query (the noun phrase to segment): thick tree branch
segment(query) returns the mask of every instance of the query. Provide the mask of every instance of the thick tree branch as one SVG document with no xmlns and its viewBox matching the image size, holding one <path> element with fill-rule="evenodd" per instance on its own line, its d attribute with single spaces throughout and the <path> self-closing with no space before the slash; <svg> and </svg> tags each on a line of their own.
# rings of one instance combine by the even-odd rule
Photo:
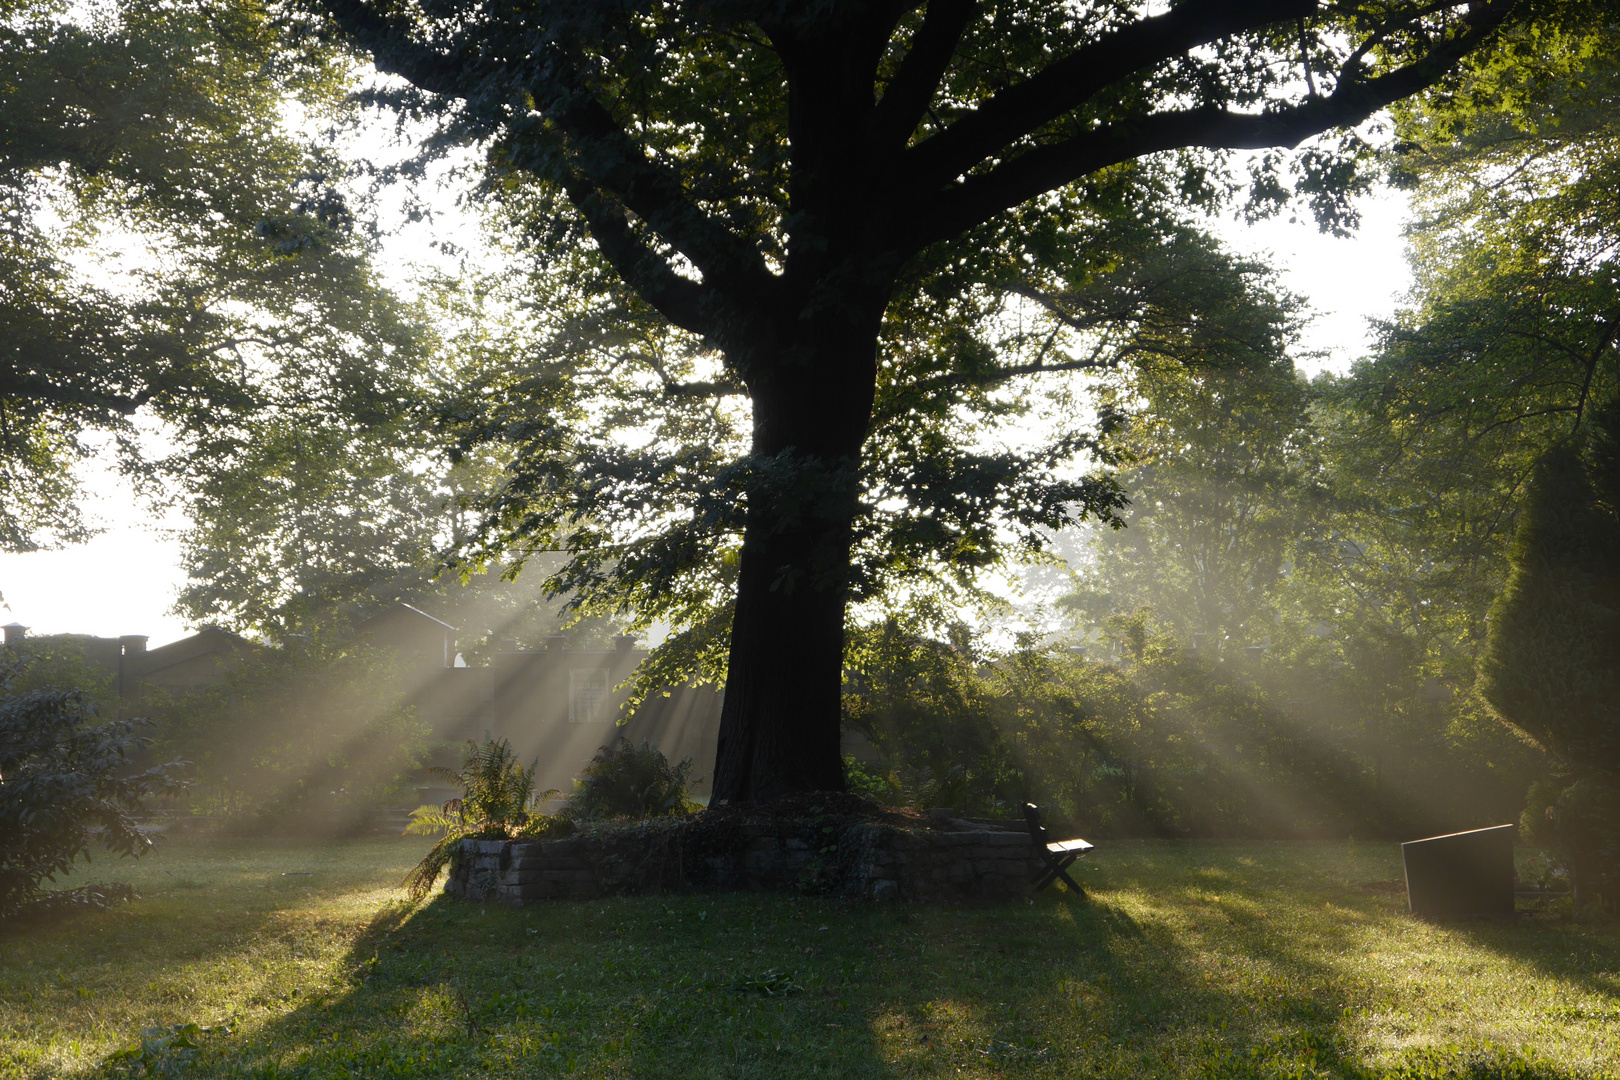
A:
<svg viewBox="0 0 1620 1080">
<path fill-rule="evenodd" d="M 745 397 L 748 393 L 746 387 L 726 382 L 706 381 L 705 382 L 685 383 L 666 382 L 662 391 L 665 397 L 695 397 L 709 399 L 716 399 L 724 397 Z"/>
<path fill-rule="evenodd" d="M 917 390 L 932 390 L 963 387 L 983 388 L 1026 375 L 1118 369 L 1133 349 L 1126 350 L 1104 357 L 1074 358 L 1053 362 L 1044 359 L 977 372 L 962 372 L 943 374 L 916 381 L 911 388 Z"/>
<path fill-rule="evenodd" d="M 1469 30 L 1434 48 L 1420 60 L 1370 80 L 1358 80 L 1355 72 L 1342 69 L 1334 93 L 1261 114 L 1239 114 L 1212 106 L 1147 115 L 1130 124 L 1118 123 L 1026 152 L 988 172 L 968 178 L 932 200 L 917 200 L 917 233 L 910 241 L 916 248 L 957 235 L 1033 197 L 1101 169 L 1158 152 L 1193 146 L 1226 149 L 1255 149 L 1294 145 L 1331 128 L 1354 126 L 1386 106 L 1432 85 L 1495 30 L 1512 8 L 1516 0 L 1492 0 L 1474 7 Z"/>
<path fill-rule="evenodd" d="M 378 71 L 401 76 L 419 88 L 443 96 L 463 100 L 471 96 L 473 84 L 482 83 L 486 86 L 499 75 L 500 66 L 485 50 L 470 47 L 449 51 L 423 44 L 414 38 L 412 19 L 398 10 L 385 13 L 367 0 L 321 0 L 321 4 L 339 26 L 370 54 Z"/>
<path fill-rule="evenodd" d="M 1166 289 L 1174 282 L 1184 280 L 1190 275 L 1180 274 L 1169 278 L 1144 280 L 1133 291 L 1121 293 L 1113 303 L 1105 304 L 1092 302 L 1083 306 L 1083 310 L 1076 310 L 1069 305 L 1075 298 L 1074 294 L 1064 293 L 1054 294 L 1025 284 L 1013 284 L 1008 291 L 1039 305 L 1061 324 L 1075 330 L 1085 331 L 1147 320 L 1154 296 Z M 1152 321 L 1160 327 L 1170 323 L 1179 327 L 1190 325 L 1189 320 L 1180 318 L 1169 319 L 1161 315 Z"/>
<path fill-rule="evenodd" d="M 747 387 L 728 379 L 680 382 L 671 375 L 667 366 L 656 353 L 639 352 L 629 354 L 628 358 L 641 362 L 653 370 L 662 384 L 662 395 L 670 398 L 695 397 L 713 400 L 728 396 L 747 396 Z"/>
<path fill-rule="evenodd" d="M 155 397 L 158 391 L 156 387 L 150 385 L 133 392 L 123 393 L 99 391 L 76 380 L 67 383 L 23 375 L 0 378 L 0 399 L 13 399 L 53 406 L 98 409 L 124 416 L 132 416 Z"/>
<path fill-rule="evenodd" d="M 877 106 L 872 123 L 872 145 L 881 153 L 893 146 L 902 147 L 927 111 L 933 96 L 951 61 L 965 29 L 977 10 L 977 0 L 931 0 L 923 22 L 917 32 L 894 80 L 889 84 Z"/>
<path fill-rule="evenodd" d="M 645 244 L 632 230 L 622 207 L 578 175 L 565 179 L 563 187 L 570 202 L 581 213 L 599 249 L 629 286 L 673 324 L 692 333 L 713 338 L 717 329 L 705 310 L 703 286 L 675 273 L 664 258 Z"/>
<path fill-rule="evenodd" d="M 677 172 L 654 162 L 592 93 L 574 65 L 554 46 L 510 57 L 484 47 L 430 46 L 417 39 L 410 18 L 365 0 L 321 0 L 338 24 L 372 55 L 379 70 L 400 75 L 421 89 L 466 103 L 478 122 L 492 131 L 504 129 L 523 136 L 513 144 L 527 149 L 513 154 L 514 165 L 548 179 L 556 176 L 555 154 L 565 159 L 575 189 L 583 181 L 597 197 L 607 193 L 643 220 L 695 266 L 707 282 L 741 299 L 755 300 L 774 280 L 757 249 L 708 216 L 687 197 Z M 643 275 L 652 274 L 647 258 L 661 258 L 644 245 L 632 253 L 622 210 L 593 209 L 586 214 L 594 234 L 599 225 L 608 231 L 597 242 L 620 252 Z M 581 197 L 595 206 L 598 198 L 569 196 L 582 210 Z M 667 284 L 676 275 L 669 271 L 655 278 Z M 519 47 L 523 36 L 513 33 L 512 44 Z M 532 111 L 521 99 L 533 95 Z M 679 325 L 691 329 L 689 314 Z"/>
<path fill-rule="evenodd" d="M 756 247 L 713 220 L 687 197 L 678 174 L 649 160 L 639 144 L 629 136 L 594 95 L 570 95 L 557 116 L 558 124 L 569 134 L 570 165 L 598 187 L 614 192 L 623 204 L 667 240 L 703 274 L 705 281 L 739 298 L 762 299 L 775 281 Z"/>
<path fill-rule="evenodd" d="M 1100 90 L 1131 74 L 1229 35 L 1313 14 L 1317 7 L 1315 0 L 1251 0 L 1245 4 L 1223 0 L 1188 0 L 1165 14 L 1140 20 L 1103 36 L 1041 70 L 1037 75 L 998 93 L 944 131 L 921 142 L 907 154 L 907 173 L 926 191 L 967 173 L 977 164 L 1083 104 Z"/>
</svg>

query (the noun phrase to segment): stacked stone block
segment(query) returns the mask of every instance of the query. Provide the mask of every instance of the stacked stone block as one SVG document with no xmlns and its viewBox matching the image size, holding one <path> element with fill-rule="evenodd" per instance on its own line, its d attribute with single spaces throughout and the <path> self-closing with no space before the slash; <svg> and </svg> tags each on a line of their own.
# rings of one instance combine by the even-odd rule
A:
<svg viewBox="0 0 1620 1080">
<path fill-rule="evenodd" d="M 447 892 L 476 901 L 518 905 L 552 899 L 586 899 L 604 895 L 700 889 L 832 893 L 884 901 L 938 902 L 1004 900 L 1025 895 L 1041 863 L 1031 838 L 1025 832 L 973 827 L 958 821 L 959 832 L 861 822 L 832 832 L 818 822 L 749 822 L 731 827 L 722 846 L 700 828 L 602 829 L 565 839 L 534 842 L 463 840 L 453 863 Z"/>
</svg>

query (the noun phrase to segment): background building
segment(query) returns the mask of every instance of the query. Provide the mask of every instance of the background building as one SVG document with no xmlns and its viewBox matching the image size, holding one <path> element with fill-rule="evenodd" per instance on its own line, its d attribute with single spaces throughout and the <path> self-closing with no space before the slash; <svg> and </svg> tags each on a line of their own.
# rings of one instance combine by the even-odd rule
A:
<svg viewBox="0 0 1620 1080">
<path fill-rule="evenodd" d="M 357 630 L 377 647 L 392 651 L 400 663 L 409 701 L 440 740 L 451 743 L 488 738 L 508 739 L 521 760 L 536 762 L 537 788 L 565 791 L 599 748 L 619 737 L 656 746 L 674 763 L 689 757 L 695 762 L 692 792 L 707 797 L 723 695 L 707 687 L 673 687 L 646 701 L 625 723 L 626 682 L 649 653 L 627 636 L 618 636 L 610 649 L 570 649 L 564 636 L 549 637 L 543 650 L 516 650 L 496 653 L 487 667 L 460 666 L 455 648 L 455 628 L 412 606 L 398 603 L 360 624 Z"/>
<path fill-rule="evenodd" d="M 435 746 L 428 764 L 457 767 L 465 740 L 507 739 L 522 761 L 535 763 L 537 790 L 571 790 L 573 780 L 599 749 L 619 738 L 656 745 L 672 762 L 693 759 L 691 794 L 706 799 L 715 752 L 722 695 L 710 688 L 674 687 L 644 702 L 633 717 L 626 719 L 627 682 L 648 653 L 627 636 L 616 637 L 608 649 L 571 649 L 562 635 L 549 638 L 544 649 L 501 651 L 485 666 L 465 667 L 456 651 L 456 628 L 410 605 L 397 602 L 358 625 L 357 636 L 393 656 L 404 700 L 430 729 Z M 156 649 L 147 649 L 145 636 L 54 635 L 30 640 L 57 653 L 67 650 L 80 655 L 92 674 L 105 679 L 125 715 L 137 714 L 148 688 L 177 697 L 216 686 L 233 665 L 254 660 L 266 647 L 213 626 Z M 15 623 L 4 628 L 7 649 L 21 648 L 27 628 Z"/>
</svg>

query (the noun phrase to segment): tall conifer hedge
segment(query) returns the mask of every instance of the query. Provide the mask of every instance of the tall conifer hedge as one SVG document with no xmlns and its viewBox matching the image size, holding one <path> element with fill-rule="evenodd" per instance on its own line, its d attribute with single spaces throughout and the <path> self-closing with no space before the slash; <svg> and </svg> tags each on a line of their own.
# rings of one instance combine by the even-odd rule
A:
<svg viewBox="0 0 1620 1080">
<path fill-rule="evenodd" d="M 1481 689 L 1502 720 L 1534 737 L 1554 759 L 1567 785 L 1558 800 L 1556 835 L 1584 894 L 1620 898 L 1620 401 L 1595 416 L 1588 439 L 1549 450 L 1538 465 L 1515 546 L 1509 581 L 1493 610 Z"/>
</svg>

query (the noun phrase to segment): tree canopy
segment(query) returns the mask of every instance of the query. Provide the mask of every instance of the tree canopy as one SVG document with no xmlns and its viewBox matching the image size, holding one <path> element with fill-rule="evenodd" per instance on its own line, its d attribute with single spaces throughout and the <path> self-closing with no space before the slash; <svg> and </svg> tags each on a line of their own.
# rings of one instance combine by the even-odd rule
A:
<svg viewBox="0 0 1620 1080">
<path fill-rule="evenodd" d="M 0 35 L 0 371 L 0 545 L 16 551 L 84 535 L 71 467 L 102 431 L 117 440 L 123 467 L 144 476 L 159 464 L 141 452 L 131 418 L 139 413 L 167 424 L 170 469 L 184 473 L 192 461 L 222 459 L 250 436 L 241 422 L 264 413 L 342 415 L 361 425 L 395 410 L 399 392 L 388 357 L 418 350 L 422 334 L 406 309 L 379 286 L 369 263 L 369 245 L 342 191 L 345 166 L 327 143 L 297 131 L 290 117 L 336 124 L 352 75 L 350 62 L 311 33 L 310 19 L 285 4 L 109 4 L 82 11 L 49 2 L 9 3 Z"/>
<path fill-rule="evenodd" d="M 689 594 L 694 579 L 734 595 L 716 797 L 747 800 L 786 790 L 842 787 L 837 735 L 846 602 L 863 588 L 863 549 L 902 567 L 982 564 L 1011 537 L 1035 545 L 1055 527 L 1120 508 L 1115 485 L 1079 466 L 1110 424 L 1077 418 L 1072 393 L 1049 437 L 1020 450 L 983 445 L 973 421 L 1029 409 L 1032 381 L 1128 361 L 1050 300 L 1079 294 L 1175 226 L 1175 206 L 1208 205 L 1234 193 L 1222 156 L 1227 150 L 1295 146 L 1439 82 L 1513 15 L 1514 2 L 1323 6 L 1297 0 L 1237 4 L 1187 0 L 1155 14 L 1115 3 L 1061 5 L 1030 0 L 801 4 L 779 2 L 411 5 L 384 0 L 323 0 L 343 32 L 409 85 L 392 103 L 442 117 L 441 141 L 483 141 L 490 149 L 488 180 L 543 247 L 589 237 L 571 252 L 606 290 L 578 297 L 594 328 L 643 339 L 574 342 L 641 401 L 707 399 L 708 410 L 651 409 L 632 448 L 579 441 L 570 417 L 630 424 L 624 412 L 590 407 L 555 352 L 505 382 L 531 409 L 480 425 L 521 450 L 494 519 L 497 532 L 574 555 L 558 580 L 607 599 Z M 1346 135 L 1262 164 L 1248 197 L 1257 210 L 1302 197 L 1331 228 L 1344 224 L 1363 147 Z M 1107 312 L 1096 329 L 1137 325 L 1130 307 Z"/>
<path fill-rule="evenodd" d="M 1428 558 L 1498 577 L 1527 483 L 1544 451 L 1581 433 L 1594 410 L 1620 393 L 1620 285 L 1613 259 L 1620 233 L 1612 192 L 1620 181 L 1620 135 L 1615 126 L 1620 54 L 1612 4 L 1579 5 L 1506 37 L 1501 53 L 1472 66 L 1452 92 L 1401 109 L 1395 177 L 1412 188 L 1418 215 L 1410 230 L 1416 280 L 1410 303 L 1383 326 L 1381 347 L 1342 386 L 1344 404 L 1358 417 L 1344 432 L 1364 458 L 1360 473 L 1380 476 L 1408 522 L 1430 534 Z M 1460 578 L 1452 584 L 1460 591 L 1475 587 Z"/>
</svg>

